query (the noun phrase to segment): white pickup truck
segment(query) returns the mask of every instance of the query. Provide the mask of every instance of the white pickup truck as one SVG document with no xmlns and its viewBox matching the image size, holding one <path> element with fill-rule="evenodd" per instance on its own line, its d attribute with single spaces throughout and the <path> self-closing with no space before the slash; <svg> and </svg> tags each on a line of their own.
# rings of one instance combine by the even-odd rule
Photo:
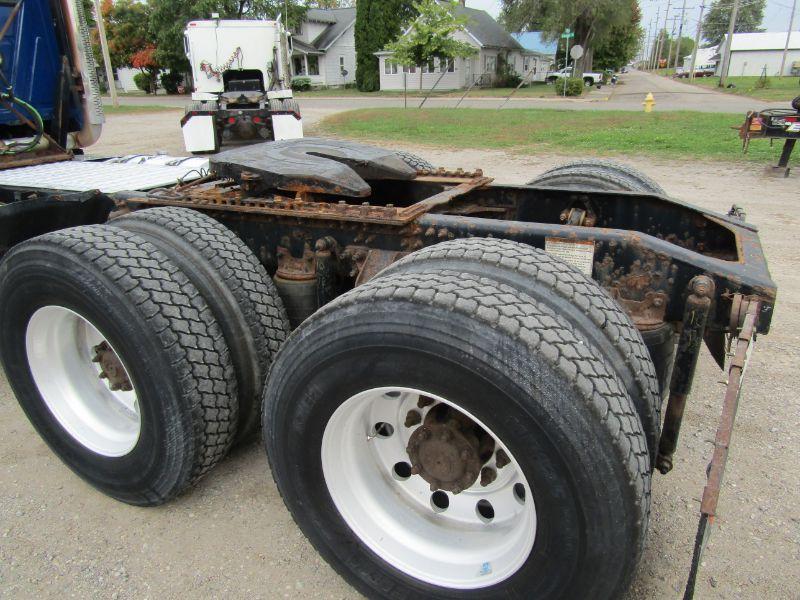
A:
<svg viewBox="0 0 800 600">
<path fill-rule="evenodd" d="M 549 84 L 555 83 L 559 78 L 566 77 L 573 77 L 573 67 L 569 67 L 554 71 L 549 71 L 546 75 L 545 81 Z M 594 86 L 596 84 L 602 84 L 603 80 L 603 74 L 598 72 L 585 72 L 581 75 L 585 85 L 588 87 Z"/>
</svg>

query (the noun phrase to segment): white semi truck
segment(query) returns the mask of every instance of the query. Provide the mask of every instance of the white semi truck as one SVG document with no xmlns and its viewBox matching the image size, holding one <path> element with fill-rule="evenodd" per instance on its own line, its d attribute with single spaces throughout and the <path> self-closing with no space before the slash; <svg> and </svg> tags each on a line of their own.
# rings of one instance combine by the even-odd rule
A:
<svg viewBox="0 0 800 600">
<path fill-rule="evenodd" d="M 194 83 L 192 102 L 188 107 L 181 123 L 186 150 L 195 153 L 209 153 L 218 151 L 222 143 L 234 140 L 266 141 L 299 138 L 303 136 L 302 122 L 298 105 L 289 89 L 291 45 L 290 35 L 279 20 L 227 20 L 214 19 L 188 22 L 184 38 L 186 56 L 190 61 Z"/>
</svg>

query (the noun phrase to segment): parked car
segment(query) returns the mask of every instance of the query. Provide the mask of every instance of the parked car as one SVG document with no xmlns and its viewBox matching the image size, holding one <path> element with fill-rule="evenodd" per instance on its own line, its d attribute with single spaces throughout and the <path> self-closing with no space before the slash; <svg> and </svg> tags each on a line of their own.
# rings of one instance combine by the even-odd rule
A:
<svg viewBox="0 0 800 600">
<path fill-rule="evenodd" d="M 573 77 L 573 67 L 569 67 L 554 71 L 549 71 L 546 75 L 546 82 L 550 84 L 555 83 L 559 78 L 566 77 Z M 603 73 L 597 72 L 584 72 L 581 76 L 586 86 L 590 87 L 596 84 L 602 84 L 603 80 Z"/>
</svg>

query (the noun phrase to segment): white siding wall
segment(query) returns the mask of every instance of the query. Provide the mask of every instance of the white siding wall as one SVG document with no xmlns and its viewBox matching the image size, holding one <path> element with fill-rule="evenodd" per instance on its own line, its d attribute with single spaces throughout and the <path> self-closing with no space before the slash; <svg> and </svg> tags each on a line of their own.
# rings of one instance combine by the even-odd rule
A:
<svg viewBox="0 0 800 600">
<path fill-rule="evenodd" d="M 343 34 L 326 52 L 323 60 L 320 64 L 320 72 L 324 77 L 326 85 L 331 86 L 341 85 L 355 82 L 356 60 L 354 33 L 354 27 L 352 24 Z M 340 71 L 340 57 L 344 56 L 344 68 L 348 73 L 345 79 L 342 77 Z"/>
<path fill-rule="evenodd" d="M 126 92 L 130 92 L 137 91 L 138 89 L 134 82 L 134 76 L 141 71 L 138 69 L 124 67 L 116 69 L 116 76 L 117 87 Z"/>
<path fill-rule="evenodd" d="M 448 72 L 442 75 L 437 62 L 435 72 L 431 73 L 422 73 L 422 69 L 417 67 L 415 73 L 406 73 L 408 91 L 420 90 L 420 78 L 423 90 L 431 89 L 436 83 L 436 90 L 458 89 L 464 86 L 464 60 L 456 58 L 454 62 L 454 72 Z M 380 76 L 380 90 L 404 90 L 404 74 L 402 66 L 397 65 L 397 73 L 386 74 L 386 64 L 388 56 L 380 56 L 379 60 Z M 436 82 L 441 75 L 442 78 L 437 85 Z"/>
<path fill-rule="evenodd" d="M 766 50 L 762 51 L 734 51 L 731 56 L 729 76 L 761 76 L 764 66 L 767 66 L 767 76 L 775 76 L 779 75 L 783 51 L 781 50 Z M 795 61 L 800 61 L 800 49 L 795 49 L 788 52 L 786 64 L 783 75 L 790 75 L 792 63 Z"/>
</svg>

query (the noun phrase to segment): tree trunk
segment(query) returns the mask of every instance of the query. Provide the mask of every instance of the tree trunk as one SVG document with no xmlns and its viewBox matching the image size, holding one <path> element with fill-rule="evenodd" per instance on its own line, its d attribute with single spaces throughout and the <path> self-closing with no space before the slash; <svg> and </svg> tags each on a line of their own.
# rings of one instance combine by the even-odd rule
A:
<svg viewBox="0 0 800 600">
<path fill-rule="evenodd" d="M 593 58 L 593 50 L 591 46 L 593 42 L 594 32 L 593 21 L 581 15 L 577 20 L 575 24 L 575 43 L 580 44 L 584 50 L 583 56 L 575 61 L 575 66 L 573 76 L 580 77 L 582 73 L 591 69 Z M 572 59 L 568 56 L 568 60 Z"/>
</svg>

